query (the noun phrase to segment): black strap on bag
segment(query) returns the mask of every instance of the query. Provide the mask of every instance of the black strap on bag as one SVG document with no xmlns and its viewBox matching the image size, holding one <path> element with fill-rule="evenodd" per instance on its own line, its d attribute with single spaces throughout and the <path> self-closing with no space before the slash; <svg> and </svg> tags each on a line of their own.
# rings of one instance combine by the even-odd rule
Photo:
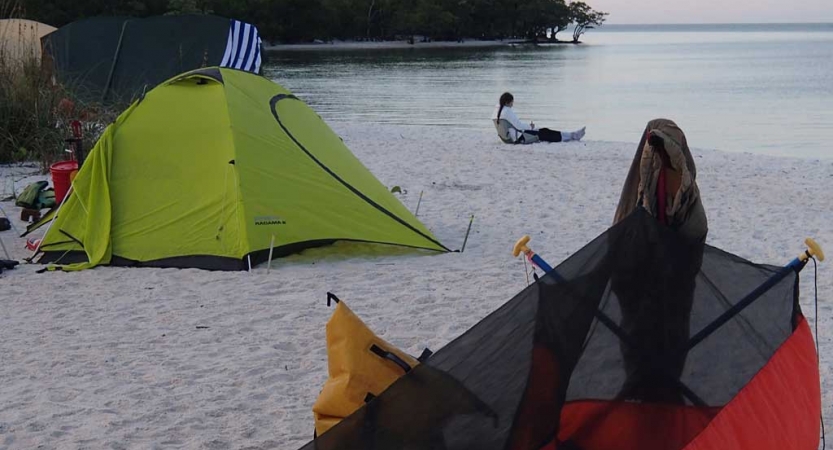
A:
<svg viewBox="0 0 833 450">
<path fill-rule="evenodd" d="M 398 366 L 406 373 L 410 372 L 412 368 L 410 365 L 395 354 L 391 352 L 386 351 L 380 347 L 375 344 L 373 344 L 370 349 L 370 351 L 380 357 L 388 360 L 392 362 Z"/>
<path fill-rule="evenodd" d="M 330 292 L 327 292 L 327 307 L 331 306 L 331 302 L 333 301 L 336 303 L 340 303 L 341 300 L 334 294 Z"/>
</svg>

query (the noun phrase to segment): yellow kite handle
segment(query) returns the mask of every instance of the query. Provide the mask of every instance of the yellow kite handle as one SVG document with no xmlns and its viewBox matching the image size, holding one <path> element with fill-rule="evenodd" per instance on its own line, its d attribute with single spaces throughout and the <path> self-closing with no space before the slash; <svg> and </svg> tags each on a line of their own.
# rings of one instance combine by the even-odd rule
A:
<svg viewBox="0 0 833 450">
<path fill-rule="evenodd" d="M 824 253 L 820 245 L 816 241 L 811 238 L 807 238 L 804 242 L 808 249 L 798 257 L 801 261 L 805 261 L 812 257 L 816 257 L 820 261 L 824 261 L 825 258 Z"/>
<path fill-rule="evenodd" d="M 526 244 L 531 240 L 530 236 L 526 235 L 517 241 L 513 248 L 513 256 L 516 257 L 522 252 L 525 254 L 529 253 L 531 251 Z"/>
</svg>

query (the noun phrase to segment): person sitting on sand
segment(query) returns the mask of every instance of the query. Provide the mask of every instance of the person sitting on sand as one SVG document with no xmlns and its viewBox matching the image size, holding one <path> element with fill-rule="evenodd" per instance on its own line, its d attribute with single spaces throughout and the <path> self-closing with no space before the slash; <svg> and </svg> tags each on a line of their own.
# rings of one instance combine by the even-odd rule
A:
<svg viewBox="0 0 833 450">
<path fill-rule="evenodd" d="M 565 142 L 573 140 L 578 141 L 582 139 L 585 134 L 586 126 L 574 132 L 565 132 L 553 130 L 546 128 L 535 129 L 535 125 L 531 122 L 528 124 L 521 122 L 513 110 L 514 98 L 511 93 L 507 92 L 500 96 L 499 103 L 496 107 L 493 114 L 492 119 L 497 129 L 500 139 L 506 143 L 519 144 L 528 144 L 541 141 L 548 142 Z"/>
</svg>

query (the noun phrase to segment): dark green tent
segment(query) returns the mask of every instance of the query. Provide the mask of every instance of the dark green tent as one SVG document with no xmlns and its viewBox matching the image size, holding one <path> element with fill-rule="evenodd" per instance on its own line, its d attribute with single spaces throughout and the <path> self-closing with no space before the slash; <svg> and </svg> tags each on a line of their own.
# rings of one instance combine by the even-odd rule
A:
<svg viewBox="0 0 833 450">
<path fill-rule="evenodd" d="M 261 54 L 261 43 L 256 27 L 236 20 L 210 15 L 172 15 L 140 19 L 125 17 L 96 17 L 73 22 L 43 37 L 42 44 L 57 80 L 72 90 L 82 99 L 108 103 L 127 102 L 175 75 L 206 66 L 230 67 L 260 74 Z"/>
</svg>

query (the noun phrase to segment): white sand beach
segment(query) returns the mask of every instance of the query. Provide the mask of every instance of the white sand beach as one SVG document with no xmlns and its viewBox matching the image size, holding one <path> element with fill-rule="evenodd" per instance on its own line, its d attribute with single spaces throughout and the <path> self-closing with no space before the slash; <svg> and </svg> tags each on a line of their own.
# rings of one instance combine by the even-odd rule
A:
<svg viewBox="0 0 833 450">
<path fill-rule="evenodd" d="M 367 245 L 341 244 L 274 261 L 269 274 L 264 264 L 248 273 L 169 269 L 98 268 L 77 273 L 35 273 L 43 266 L 24 264 L 0 275 L 0 449 L 138 449 L 161 448 L 208 449 L 296 449 L 310 440 L 313 432 L 312 406 L 327 375 L 324 326 L 333 310 L 326 306 L 326 292 L 335 292 L 382 338 L 417 356 L 426 346 L 436 351 L 519 292 L 528 283 L 522 260 L 511 257 L 512 244 L 525 233 L 532 236 L 531 247 L 552 263 L 560 262 L 609 227 L 637 143 L 597 142 L 589 128 L 584 142 L 514 146 L 502 145 L 491 131 L 338 122 L 331 125 L 358 157 L 385 185 L 402 187 L 401 201 L 413 211 L 423 191 L 419 217 L 448 248 L 460 249 L 471 214 L 476 216 L 464 253 L 432 254 Z M 803 238 L 813 236 L 833 255 L 833 160 L 779 158 L 698 148 L 698 135 L 687 136 L 697 163 L 698 182 L 710 224 L 708 243 L 758 263 L 785 264 L 803 250 Z M 818 280 L 824 417 L 829 429 L 833 429 L 833 260 L 820 263 Z M 814 320 L 812 263 L 801 273 L 802 307 L 812 326 Z M 18 190 L 39 176 L 22 178 L 32 167 L 5 167 L 0 174 L 8 195 L 13 176 Z M 26 258 L 25 240 L 6 230 L 0 237 L 16 259 Z M 24 226 L 12 201 L 0 203 L 21 231 Z"/>
</svg>

